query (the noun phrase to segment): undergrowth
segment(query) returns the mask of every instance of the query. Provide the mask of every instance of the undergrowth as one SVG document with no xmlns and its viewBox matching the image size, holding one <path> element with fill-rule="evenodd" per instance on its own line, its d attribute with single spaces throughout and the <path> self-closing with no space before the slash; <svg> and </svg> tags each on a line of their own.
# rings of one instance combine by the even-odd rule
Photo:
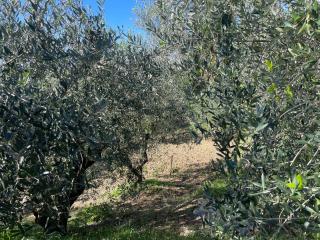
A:
<svg viewBox="0 0 320 240">
<path fill-rule="evenodd" d="M 206 236 L 201 234 L 193 234 L 189 236 L 181 236 L 176 233 L 170 231 L 166 231 L 151 229 L 141 229 L 130 226 L 123 226 L 113 227 L 103 226 L 95 228 L 80 228 L 72 229 L 67 236 L 62 236 L 56 233 L 47 235 L 43 232 L 42 228 L 34 225 L 30 231 L 26 232 L 24 236 L 16 231 L 12 230 L 7 230 L 0 233 L 0 240 L 14 240 L 18 239 L 31 240 L 93 240 L 103 239 L 108 240 L 195 240 L 210 239 Z"/>
</svg>

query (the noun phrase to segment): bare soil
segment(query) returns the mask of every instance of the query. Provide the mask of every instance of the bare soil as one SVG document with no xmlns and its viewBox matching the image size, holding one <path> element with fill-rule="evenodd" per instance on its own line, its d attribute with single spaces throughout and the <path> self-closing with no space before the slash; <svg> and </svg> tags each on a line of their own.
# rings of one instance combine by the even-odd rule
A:
<svg viewBox="0 0 320 240">
<path fill-rule="evenodd" d="M 210 178 L 211 168 L 211 162 L 217 157 L 213 142 L 209 140 L 204 140 L 199 144 L 192 143 L 170 144 L 161 144 L 149 151 L 149 162 L 145 167 L 145 186 L 137 193 L 115 201 L 110 202 L 110 197 L 107 193 L 111 191 L 116 185 L 115 179 L 102 175 L 99 176 L 99 184 L 94 188 L 88 189 L 84 195 L 73 206 L 74 211 L 81 208 L 93 205 L 98 205 L 107 203 L 112 204 L 112 208 L 116 213 L 113 217 L 107 216 L 103 221 L 91 227 L 98 227 L 102 224 L 114 225 L 117 226 L 125 224 L 132 225 L 139 227 L 158 229 L 169 229 L 177 232 L 182 235 L 187 235 L 201 226 L 201 221 L 194 216 L 193 211 L 197 206 L 202 196 L 201 191 L 201 187 L 204 181 Z M 97 168 L 101 169 L 104 165 L 98 165 Z"/>
</svg>

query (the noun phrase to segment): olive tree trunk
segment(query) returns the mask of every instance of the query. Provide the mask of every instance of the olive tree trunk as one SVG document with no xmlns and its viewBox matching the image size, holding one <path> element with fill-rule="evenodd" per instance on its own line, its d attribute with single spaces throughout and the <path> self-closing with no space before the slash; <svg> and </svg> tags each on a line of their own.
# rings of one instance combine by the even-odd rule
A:
<svg viewBox="0 0 320 240">
<path fill-rule="evenodd" d="M 137 184 L 138 183 L 142 183 L 144 179 L 143 172 L 143 168 L 148 161 L 149 161 L 147 152 L 148 148 L 148 140 L 150 139 L 150 135 L 149 134 L 145 134 L 144 140 L 142 144 L 142 156 L 139 162 L 134 166 L 128 154 L 126 154 L 125 158 L 126 158 L 125 160 L 127 164 L 128 170 L 129 168 L 130 173 L 134 175 Z"/>
<path fill-rule="evenodd" d="M 84 191 L 85 189 L 85 171 L 95 162 L 86 158 L 83 158 L 83 164 L 81 164 L 78 170 L 73 182 L 73 186 L 68 197 L 60 197 L 59 202 L 58 213 L 58 217 L 53 217 L 48 210 L 44 208 L 33 212 L 35 218 L 35 222 L 41 226 L 45 229 L 46 233 L 59 232 L 63 234 L 67 234 L 67 224 L 69 216 L 69 211 L 71 206 Z"/>
</svg>

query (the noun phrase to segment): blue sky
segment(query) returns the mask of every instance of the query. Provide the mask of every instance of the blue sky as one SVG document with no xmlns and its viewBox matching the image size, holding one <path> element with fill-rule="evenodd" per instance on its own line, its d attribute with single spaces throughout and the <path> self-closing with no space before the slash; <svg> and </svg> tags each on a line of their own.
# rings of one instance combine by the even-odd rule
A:
<svg viewBox="0 0 320 240">
<path fill-rule="evenodd" d="M 142 32 L 135 25 L 135 19 L 136 17 L 133 11 L 134 6 L 135 8 L 136 0 L 105 0 L 105 4 L 104 8 L 105 12 L 105 16 L 107 23 L 107 25 L 113 27 L 113 28 L 118 27 L 116 26 L 122 27 L 126 30 L 130 29 L 134 31 L 135 32 Z M 83 0 L 84 5 L 90 5 L 94 11 L 95 9 L 96 11 L 97 7 L 96 0 Z"/>
</svg>

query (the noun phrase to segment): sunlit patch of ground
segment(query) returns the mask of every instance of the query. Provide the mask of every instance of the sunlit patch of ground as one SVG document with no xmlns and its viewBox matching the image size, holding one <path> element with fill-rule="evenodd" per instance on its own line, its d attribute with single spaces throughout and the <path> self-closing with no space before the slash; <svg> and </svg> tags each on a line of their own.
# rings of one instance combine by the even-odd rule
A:
<svg viewBox="0 0 320 240">
<path fill-rule="evenodd" d="M 116 199 L 122 194 L 123 189 L 116 187 L 117 183 L 117 178 L 112 179 L 109 175 L 100 174 L 98 187 L 89 189 L 73 207 L 74 216 L 85 208 L 90 208 L 94 205 L 100 205 L 107 204 L 112 209 L 100 214 L 98 221 L 92 223 L 91 227 L 96 227 L 105 225 L 112 226 L 134 226 L 138 228 L 165 230 L 173 231 L 181 235 L 188 235 L 201 228 L 201 221 L 194 218 L 193 211 L 201 197 L 201 188 L 203 181 L 210 177 L 211 170 L 210 166 L 212 160 L 216 158 L 216 153 L 212 142 L 208 140 L 204 140 L 199 144 L 192 143 L 170 144 L 161 144 L 152 149 L 148 152 L 149 158 L 149 162 L 145 167 L 145 175 L 146 179 L 143 185 L 133 194 Z M 114 196 L 113 200 L 110 200 L 110 196 Z M 103 165 L 97 166 L 100 170 Z"/>
</svg>

